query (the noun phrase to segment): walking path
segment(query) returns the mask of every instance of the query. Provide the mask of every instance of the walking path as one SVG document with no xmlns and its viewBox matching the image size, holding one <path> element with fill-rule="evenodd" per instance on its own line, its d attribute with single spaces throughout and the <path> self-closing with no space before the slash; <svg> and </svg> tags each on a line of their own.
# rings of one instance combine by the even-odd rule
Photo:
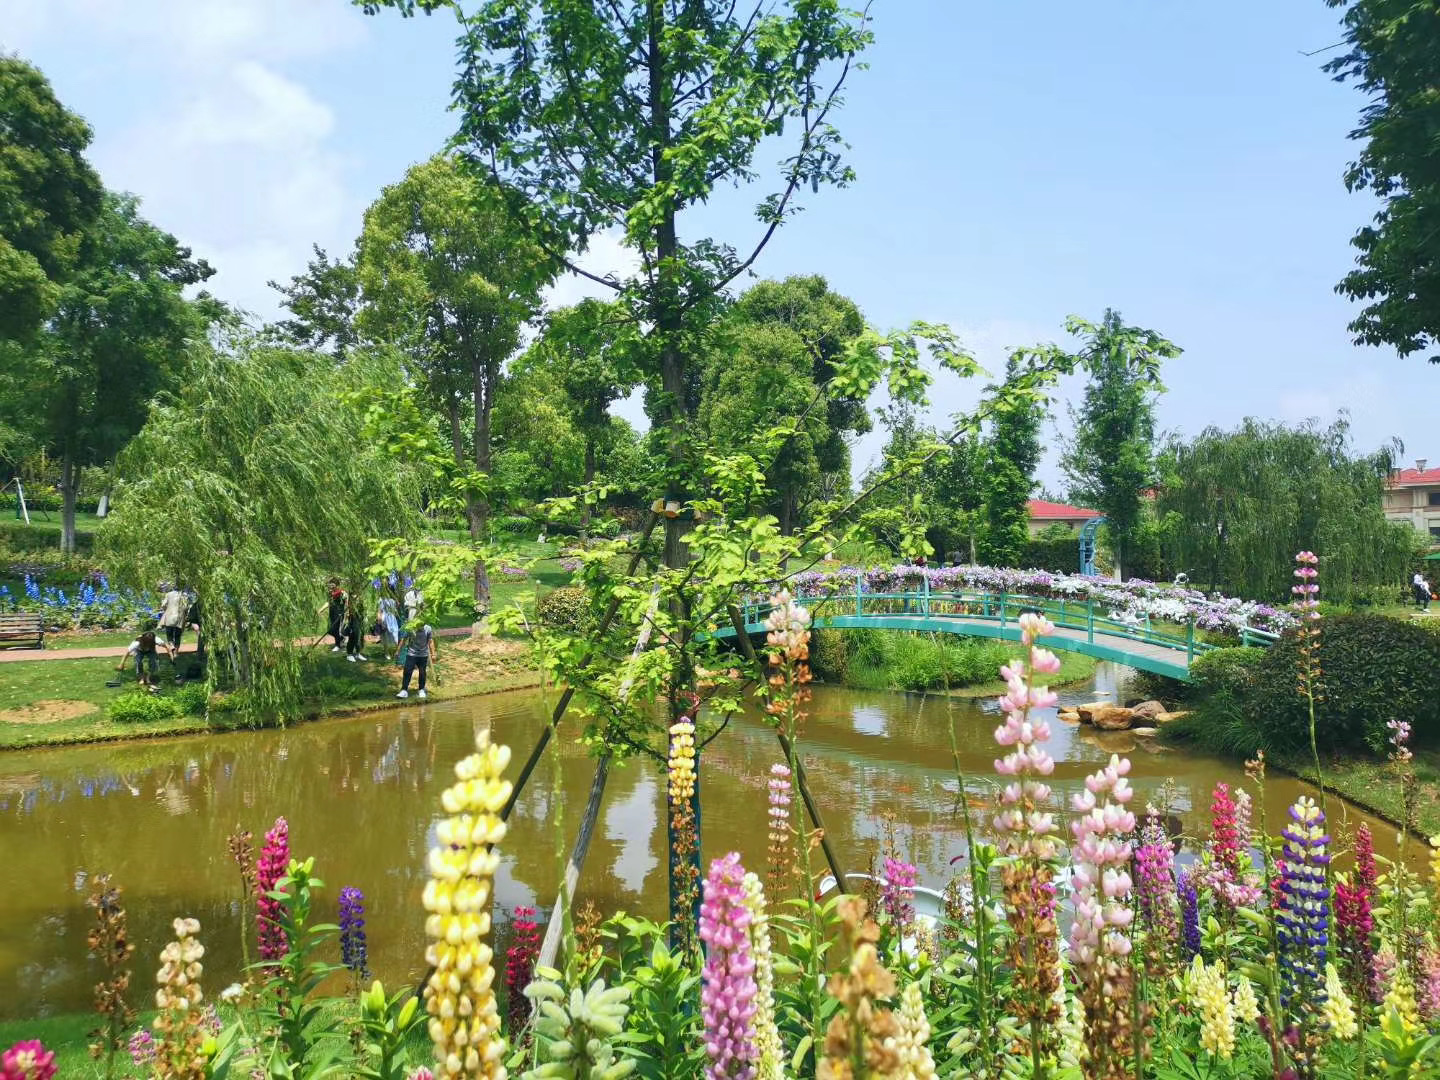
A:
<svg viewBox="0 0 1440 1080">
<path fill-rule="evenodd" d="M 127 651 L 127 646 L 107 646 L 91 648 L 56 648 L 39 650 L 32 648 L 14 648 L 0 649 L 0 663 L 115 658 L 123 657 Z M 472 631 L 469 627 L 438 628 L 435 632 L 436 638 L 449 638 L 468 637 Z M 181 655 L 195 652 L 193 643 L 184 643 L 179 649 Z"/>
</svg>

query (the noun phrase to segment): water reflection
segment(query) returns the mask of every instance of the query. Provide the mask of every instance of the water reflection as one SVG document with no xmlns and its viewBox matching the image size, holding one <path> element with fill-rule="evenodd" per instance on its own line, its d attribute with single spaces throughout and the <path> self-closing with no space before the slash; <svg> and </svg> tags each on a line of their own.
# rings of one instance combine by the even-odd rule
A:
<svg viewBox="0 0 1440 1080">
<path fill-rule="evenodd" d="M 225 837 L 239 825 L 260 835 L 277 814 L 288 817 L 295 852 L 316 855 L 329 904 L 346 884 L 363 888 L 369 902 L 370 962 L 389 985 L 419 978 L 423 964 L 423 918 L 419 902 L 440 792 L 481 726 L 523 754 L 545 722 L 550 703 L 531 692 L 432 705 L 275 731 L 0 755 L 0 852 L 7 886 L 0 890 L 0 1017 L 86 1009 L 97 974 L 84 954 L 89 914 L 83 903 L 91 874 L 108 872 L 125 887 L 136 951 L 136 987 L 146 986 L 172 918 L 183 913 L 201 919 L 209 979 L 216 987 L 232 981 L 238 967 L 238 874 L 226 855 Z M 991 704 L 817 687 L 802 745 L 814 792 L 834 846 L 851 869 L 863 869 L 879 850 L 888 817 L 926 884 L 941 884 L 964 849 L 947 725 L 954 722 L 978 825 L 988 824 L 998 714 Z M 635 760 L 614 768 L 580 892 L 606 911 L 622 908 L 658 917 L 665 909 L 663 782 L 656 763 Z M 560 863 L 588 794 L 592 765 L 583 747 L 564 739 L 538 771 L 517 805 L 495 885 L 502 936 L 514 905 L 548 906 L 558 886 Z M 702 754 L 706 858 L 737 848 L 757 868 L 765 857 L 766 778 L 780 751 L 771 730 L 755 716 L 740 718 Z M 1200 833 L 1214 782 L 1241 778 L 1234 765 L 1172 752 L 1128 733 L 1106 734 L 1056 724 L 1053 744 L 1057 803 L 1113 752 L 1130 753 L 1140 805 L 1167 784 L 1169 803 L 1191 833 Z M 1268 789 L 1272 822 L 1297 792 L 1296 783 L 1279 777 Z M 1072 702 L 1114 690 L 1115 673 L 1102 667 L 1095 689 L 1067 696 Z M 1394 830 L 1376 830 L 1383 851 Z"/>
</svg>

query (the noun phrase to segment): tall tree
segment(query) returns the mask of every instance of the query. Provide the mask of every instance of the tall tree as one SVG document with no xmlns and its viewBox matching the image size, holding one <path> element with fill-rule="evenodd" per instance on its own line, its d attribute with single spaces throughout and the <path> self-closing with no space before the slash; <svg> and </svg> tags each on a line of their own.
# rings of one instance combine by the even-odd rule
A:
<svg viewBox="0 0 1440 1080">
<path fill-rule="evenodd" d="M 323 248 L 313 245 L 314 258 L 309 261 L 304 273 L 293 276 L 288 284 L 282 285 L 272 280 L 267 284 L 284 296 L 283 305 L 292 316 L 275 324 L 273 329 L 282 341 L 301 348 L 319 350 L 330 349 L 338 360 L 343 360 L 358 343 L 357 317 L 359 302 L 360 284 L 353 258 L 331 260 Z"/>
<path fill-rule="evenodd" d="M 1002 401 L 996 408 L 985 445 L 985 497 L 986 527 L 981 549 L 982 560 L 994 566 L 1019 566 L 1023 559 L 1028 538 L 1028 503 L 1035 486 L 1034 474 L 1040 459 L 1040 431 L 1046 412 L 1045 401 L 1039 395 L 1022 395 Z M 1016 351 L 1007 360 L 1006 383 L 1013 383 L 1022 373 L 1025 363 L 1024 353 Z"/>
<path fill-rule="evenodd" d="M 401 182 L 386 188 L 366 213 L 358 251 L 358 273 L 363 303 L 359 324 L 368 337 L 401 348 L 433 401 L 448 419 L 456 462 L 465 459 L 467 443 L 461 422 L 468 408 L 472 428 L 468 442 L 471 462 L 482 477 L 491 472 L 491 418 L 504 363 L 519 345 L 521 327 L 539 311 L 539 292 L 553 277 L 556 265 L 520 230 L 505 209 L 499 191 L 446 155 L 411 168 Z M 467 512 L 472 540 L 479 543 L 488 533 L 489 499 L 477 489 L 468 497 Z M 486 566 L 479 560 L 474 569 L 474 592 L 477 614 L 490 610 L 490 584 Z"/>
<path fill-rule="evenodd" d="M 73 271 L 59 289 L 56 308 L 30 350 L 24 367 L 7 375 L 20 389 L 2 396 L 23 410 L 41 445 L 61 462 L 62 550 L 74 550 L 75 508 L 81 466 L 108 462 L 145 423 L 151 398 L 177 381 L 187 350 L 203 337 L 210 322 L 222 314 L 221 306 L 202 293 L 197 302 L 186 299 L 184 289 L 209 278 L 214 271 L 171 237 L 142 218 L 133 196 L 107 194 L 98 218 L 81 234 Z"/>
<path fill-rule="evenodd" d="M 1203 585 L 1250 599 L 1279 603 L 1289 598 L 1294 552 L 1311 549 L 1322 556 L 1326 595 L 1343 602 L 1383 588 L 1388 592 L 1403 580 L 1417 538 L 1409 524 L 1386 521 L 1381 502 L 1385 481 L 1400 449 L 1394 445 L 1369 454 L 1356 454 L 1343 416 L 1325 428 L 1311 422 L 1294 427 L 1248 419 L 1232 432 L 1209 427 L 1192 440 L 1173 439 L 1160 455 L 1161 483 L 1158 504 L 1177 566 Z"/>
<path fill-rule="evenodd" d="M 1180 355 L 1180 349 L 1153 331 L 1125 325 L 1118 312 L 1107 310 L 1099 326 L 1073 316 L 1066 322 L 1069 332 L 1087 338 L 1079 356 L 1090 373 L 1081 408 L 1072 414 L 1075 431 L 1060 462 L 1069 481 L 1071 499 L 1100 509 L 1105 515 L 1118 578 L 1124 579 L 1129 550 L 1141 521 L 1143 492 L 1154 485 L 1155 397 L 1163 388 L 1159 380 L 1160 361 Z"/>
<path fill-rule="evenodd" d="M 1366 304 L 1349 327 L 1358 343 L 1393 346 L 1403 356 L 1440 344 L 1440 140 L 1440 96 L 1436 92 L 1436 72 L 1440 70 L 1440 12 L 1434 0 L 1326 0 L 1330 7 L 1343 7 L 1347 52 L 1324 66 L 1339 81 L 1353 80 L 1369 100 L 1351 137 L 1365 145 L 1344 176 L 1350 191 L 1368 191 L 1383 201 L 1372 225 L 1359 229 L 1351 242 L 1359 250 L 1358 266 L 1339 283 L 1336 290 Z M 1429 362 L 1440 363 L 1440 353 L 1433 353 Z"/>
<path fill-rule="evenodd" d="M 356 589 L 368 584 L 372 537 L 412 535 L 416 523 L 417 471 L 409 458 L 397 459 L 379 439 L 357 437 L 365 424 L 360 393 L 400 382 L 402 373 L 376 356 L 361 354 L 345 366 L 325 363 L 311 353 L 263 347 L 244 339 L 195 349 L 180 387 L 157 402 L 144 428 L 120 456 L 115 512 L 101 535 L 108 564 L 140 585 L 164 576 L 198 590 L 211 657 L 210 680 L 244 688 L 243 707 L 252 718 L 297 716 L 302 696 L 299 641 L 313 634 L 322 583 L 332 574 Z"/>
<path fill-rule="evenodd" d="M 41 328 L 60 302 L 60 287 L 73 271 L 83 233 L 99 215 L 104 191 L 99 178 L 83 155 L 93 136 L 85 121 L 62 106 L 42 72 L 18 57 L 0 53 L 0 339 L 28 338 Z"/>
<path fill-rule="evenodd" d="M 613 403 L 630 393 L 640 381 L 640 338 L 638 328 L 621 305 L 588 298 L 575 305 L 548 313 L 538 338 L 516 364 L 517 373 L 542 367 L 561 388 L 584 447 L 582 484 L 587 490 L 596 478 L 597 453 L 606 440 L 613 420 L 609 410 Z M 593 499 L 588 491 L 580 503 L 581 538 L 587 536 Z"/>
<path fill-rule="evenodd" d="M 843 143 L 830 121 L 855 56 L 870 40 L 864 21 L 835 0 L 799 0 L 783 5 L 700 0 L 678 5 L 661 0 L 629 0 L 601 5 L 544 0 L 534 4 L 489 0 L 467 15 L 448 0 L 355 0 L 368 11 L 391 6 L 406 14 L 452 6 L 460 18 L 460 71 L 454 93 L 462 121 L 458 140 L 475 164 L 507 187 L 513 211 L 557 258 L 606 229 L 620 229 L 641 270 L 626 280 L 571 268 L 617 293 L 648 332 L 651 377 L 657 386 L 656 419 L 667 439 L 667 496 L 681 502 L 692 496 L 696 464 L 687 460 L 695 343 L 715 315 L 714 302 L 723 288 L 751 267 L 781 223 L 799 210 L 798 195 L 806 188 L 848 183 L 852 174 L 841 158 Z M 681 239 L 683 212 L 709 200 L 718 186 L 756 180 L 755 155 L 764 141 L 783 137 L 790 143 L 778 180 L 758 205 L 759 239 L 743 251 L 711 238 Z M 681 519 L 667 522 L 665 562 L 673 568 L 683 563 Z"/>
</svg>

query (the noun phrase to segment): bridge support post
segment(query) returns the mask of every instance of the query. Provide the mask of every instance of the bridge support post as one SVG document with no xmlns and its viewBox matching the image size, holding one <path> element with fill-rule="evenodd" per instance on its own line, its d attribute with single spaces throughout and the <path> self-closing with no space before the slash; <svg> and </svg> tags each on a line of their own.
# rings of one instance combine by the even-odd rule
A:
<svg viewBox="0 0 1440 1080">
<path fill-rule="evenodd" d="M 926 615 L 930 615 L 930 591 L 928 573 L 922 574 L 922 597 L 921 601 L 922 607 L 922 613 Z"/>
<path fill-rule="evenodd" d="M 1000 625 L 1002 629 L 1006 626 L 1006 594 L 1002 591 L 999 595 L 999 615 Z"/>
<path fill-rule="evenodd" d="M 1195 621 L 1193 615 L 1188 619 L 1187 632 L 1187 668 L 1193 661 L 1195 653 Z"/>
<path fill-rule="evenodd" d="M 863 616 L 863 571 L 857 567 L 856 594 L 856 616 Z"/>
<path fill-rule="evenodd" d="M 1087 629 L 1088 641 L 1093 644 L 1094 640 L 1094 601 L 1092 599 L 1087 601 Z"/>
</svg>

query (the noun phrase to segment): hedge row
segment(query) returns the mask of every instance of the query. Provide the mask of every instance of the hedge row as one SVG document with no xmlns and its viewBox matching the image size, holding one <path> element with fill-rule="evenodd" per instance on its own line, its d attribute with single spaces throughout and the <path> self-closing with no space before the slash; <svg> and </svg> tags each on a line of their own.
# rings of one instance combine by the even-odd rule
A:
<svg viewBox="0 0 1440 1080">
<path fill-rule="evenodd" d="M 58 549 L 60 545 L 61 529 L 59 524 L 39 524 L 26 526 L 23 522 L 0 520 L 0 547 L 16 553 L 41 552 Z M 94 550 L 94 532 L 77 530 L 75 538 L 77 552 L 87 553 Z"/>
</svg>

